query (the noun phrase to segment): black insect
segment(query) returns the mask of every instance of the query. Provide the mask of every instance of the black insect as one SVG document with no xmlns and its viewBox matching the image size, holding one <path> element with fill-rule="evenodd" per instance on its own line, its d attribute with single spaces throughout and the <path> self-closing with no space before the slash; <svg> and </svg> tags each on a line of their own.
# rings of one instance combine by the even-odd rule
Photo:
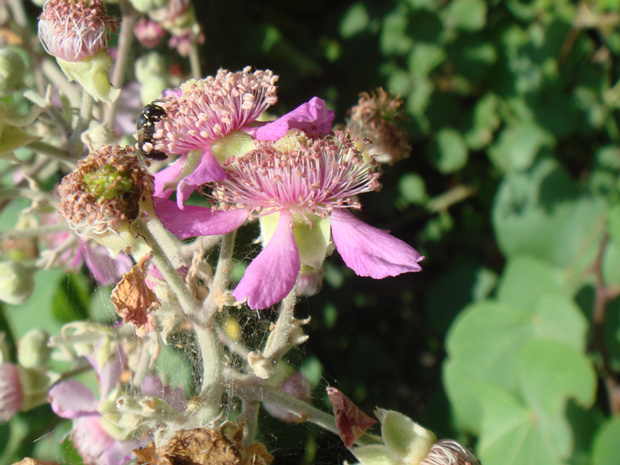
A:
<svg viewBox="0 0 620 465">
<path fill-rule="evenodd" d="M 156 160 L 164 160 L 168 158 L 168 154 L 154 149 L 153 137 L 155 130 L 155 123 L 162 120 L 166 115 L 166 111 L 160 106 L 154 103 L 150 103 L 145 106 L 136 123 L 137 133 L 138 147 L 142 155 L 148 158 Z"/>
</svg>

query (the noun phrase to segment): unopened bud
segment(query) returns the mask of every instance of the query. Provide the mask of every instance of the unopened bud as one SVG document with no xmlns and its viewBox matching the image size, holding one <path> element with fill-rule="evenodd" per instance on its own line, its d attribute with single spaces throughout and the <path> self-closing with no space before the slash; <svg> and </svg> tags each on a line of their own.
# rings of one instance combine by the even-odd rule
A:
<svg viewBox="0 0 620 465">
<path fill-rule="evenodd" d="M 30 331 L 20 339 L 19 344 L 17 357 L 20 365 L 26 368 L 43 368 L 47 363 L 51 349 L 48 345 L 49 335 L 43 330 L 37 328 Z"/>
<path fill-rule="evenodd" d="M 104 4 L 98 0 L 48 0 L 45 4 L 42 12 L 39 18 L 38 29 L 39 38 L 44 48 L 49 54 L 66 62 L 79 62 L 92 57 L 107 48 L 110 31 L 115 31 L 119 22 L 107 16 Z"/>
<path fill-rule="evenodd" d="M 0 262 L 0 300 L 15 305 L 23 304 L 30 296 L 34 289 L 34 281 L 33 272 L 19 263 L 10 261 Z"/>
<path fill-rule="evenodd" d="M 58 63 L 69 80 L 78 82 L 88 94 L 98 101 L 110 102 L 116 99 L 120 91 L 112 87 L 108 78 L 108 72 L 112 64 L 112 60 L 107 51 L 109 33 L 116 30 L 119 22 L 107 16 L 103 3 L 98 0 L 48 0 L 39 19 L 38 30 L 40 41 L 47 52 L 56 58 Z"/>
</svg>

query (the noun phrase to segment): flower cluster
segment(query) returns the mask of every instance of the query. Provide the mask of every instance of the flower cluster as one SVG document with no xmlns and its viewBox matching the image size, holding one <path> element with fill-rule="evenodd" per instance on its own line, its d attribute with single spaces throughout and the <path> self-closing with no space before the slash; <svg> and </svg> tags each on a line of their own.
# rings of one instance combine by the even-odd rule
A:
<svg viewBox="0 0 620 465">
<path fill-rule="evenodd" d="M 271 74 L 255 72 L 251 81 L 248 68 L 239 76 L 224 72 L 199 84 L 192 80 L 181 87 L 181 96 L 170 97 L 164 103 L 167 115 L 156 134 L 159 138 L 156 149 L 183 154 L 173 174 L 178 174 L 188 151 L 202 149 L 201 160 L 196 170 L 177 184 L 177 203 L 167 200 L 172 190 L 156 188 L 155 208 L 158 216 L 169 230 L 181 238 L 223 234 L 233 231 L 249 220 L 259 219 L 264 249 L 249 266 L 233 294 L 238 301 L 246 301 L 254 309 L 266 308 L 282 300 L 294 287 L 302 265 L 317 270 L 335 246 L 347 265 L 359 275 L 379 279 L 421 269 L 419 263 L 423 257 L 405 242 L 358 220 L 348 210 L 362 208 L 356 199 L 359 194 L 379 190 L 379 168 L 372 157 L 364 157 L 355 140 L 340 131 L 330 134 L 333 115 L 322 100 L 316 98 L 271 123 L 249 127 L 248 123 L 255 120 L 266 106 L 275 100 L 272 89 L 256 77 Z M 188 190 L 208 181 L 212 208 L 182 205 Z M 169 180 L 174 171 L 170 168 L 156 176 L 156 181 Z M 242 89 L 256 88 L 256 93 L 239 94 L 239 83 L 253 82 Z M 241 128 L 241 141 L 221 141 Z M 228 156 L 223 160 L 215 158 L 213 151 Z M 259 91 L 268 88 L 269 99 Z"/>
</svg>

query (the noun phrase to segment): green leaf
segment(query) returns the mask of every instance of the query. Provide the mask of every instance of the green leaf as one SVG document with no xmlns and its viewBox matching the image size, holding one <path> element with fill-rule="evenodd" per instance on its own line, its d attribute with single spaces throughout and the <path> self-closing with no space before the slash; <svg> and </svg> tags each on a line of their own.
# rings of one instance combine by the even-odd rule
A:
<svg viewBox="0 0 620 465">
<path fill-rule="evenodd" d="M 566 429 L 560 430 L 561 434 L 557 435 L 550 434 L 549 429 L 542 428 L 538 421 L 539 419 L 532 411 L 523 405 L 512 395 L 505 390 L 489 384 L 479 383 L 477 390 L 482 401 L 484 410 L 484 419 L 478 445 L 478 455 L 482 463 L 486 465 L 528 465 L 532 464 L 559 465 L 564 465 L 561 454 L 558 449 L 570 442 L 570 433 Z M 552 430 L 558 429 L 556 424 L 550 425 Z"/>
<path fill-rule="evenodd" d="M 620 447 L 618 447 L 618 438 L 620 438 L 620 417 L 616 417 L 607 421 L 600 429 L 597 433 L 594 442 L 592 453 L 592 465 L 617 465 L 620 461 Z"/>
<path fill-rule="evenodd" d="M 367 27 L 370 17 L 363 3 L 357 2 L 350 7 L 344 14 L 340 27 L 340 33 L 343 38 L 347 39 L 363 31 Z"/>
<path fill-rule="evenodd" d="M 531 340 L 549 340 L 565 344 L 573 350 L 582 350 L 585 346 L 585 338 L 588 326 L 580 310 L 570 299 L 553 291 L 553 286 L 549 282 L 549 294 L 543 295 L 544 284 L 532 292 L 540 297 L 526 306 L 514 306 L 502 301 L 485 301 L 472 304 L 460 313 L 449 332 L 446 342 L 448 358 L 444 366 L 444 384 L 453 407 L 457 424 L 475 433 L 481 431 L 481 400 L 476 390 L 468 388 L 467 380 L 481 381 L 494 384 L 516 395 L 521 391 L 517 369 L 517 358 L 521 347 Z M 517 274 L 512 271 L 508 279 L 519 279 L 528 272 L 522 265 L 523 273 Z M 509 284 L 510 290 L 516 292 L 518 285 Z M 532 274 L 537 275 L 534 268 Z"/>
<path fill-rule="evenodd" d="M 564 344 L 550 340 L 530 340 L 519 351 L 517 364 L 522 393 L 528 405 L 533 407 L 539 417 L 545 420 L 563 415 L 567 399 L 572 398 L 585 407 L 589 407 L 593 403 L 596 391 L 597 378 L 593 367 L 589 359 L 579 350 Z"/>
<path fill-rule="evenodd" d="M 413 173 L 404 174 L 399 180 L 398 186 L 401 196 L 408 202 L 412 204 L 422 205 L 426 203 L 429 198 L 426 189 L 424 180 L 420 175 Z"/>
<path fill-rule="evenodd" d="M 534 312 L 535 304 L 550 293 L 560 292 L 562 281 L 561 271 L 540 260 L 530 257 L 518 256 L 508 262 L 502 274 L 497 293 L 498 300 L 525 312 Z"/>
<path fill-rule="evenodd" d="M 380 41 L 382 51 L 386 54 L 390 54 L 403 55 L 407 54 L 413 45 L 413 42 L 407 33 L 408 21 L 406 12 L 401 9 L 397 9 L 393 12 L 385 17 Z"/>
<path fill-rule="evenodd" d="M 431 152 L 435 165 L 439 171 L 445 174 L 452 173 L 457 171 L 464 167 L 467 162 L 468 156 L 468 150 L 464 141 L 459 132 L 451 128 L 443 128 L 437 134 L 433 142 Z"/>
<path fill-rule="evenodd" d="M 587 267 L 595 257 L 597 242 L 602 232 L 602 224 L 606 203 L 604 198 L 585 193 L 579 196 L 572 182 L 563 168 L 550 159 L 543 159 L 526 172 L 507 175 L 501 185 L 495 199 L 492 214 L 492 219 L 499 247 L 505 256 L 522 255 L 530 255 L 562 267 L 571 265 L 580 269 Z"/>
<path fill-rule="evenodd" d="M 486 2 L 482 0 L 452 0 L 445 12 L 445 23 L 448 28 L 454 27 L 468 31 L 476 31 L 481 29 L 485 26 L 487 10 Z"/>
<path fill-rule="evenodd" d="M 58 321 L 65 323 L 86 318 L 88 314 L 87 310 L 89 305 L 90 296 L 89 281 L 84 275 L 70 272 L 60 282 L 53 300 L 53 313 Z"/>
<path fill-rule="evenodd" d="M 414 44 L 408 59 L 408 64 L 412 74 L 421 77 L 426 77 L 435 68 L 445 61 L 446 54 L 444 49 L 438 45 L 421 42 Z"/>
<path fill-rule="evenodd" d="M 538 125 L 530 121 L 518 121 L 507 126 L 501 133 L 496 143 L 489 148 L 488 155 L 492 163 L 501 171 L 505 173 L 510 173 L 527 169 L 532 165 L 536 157 L 542 148 L 551 146 L 554 140 L 551 136 Z"/>
</svg>

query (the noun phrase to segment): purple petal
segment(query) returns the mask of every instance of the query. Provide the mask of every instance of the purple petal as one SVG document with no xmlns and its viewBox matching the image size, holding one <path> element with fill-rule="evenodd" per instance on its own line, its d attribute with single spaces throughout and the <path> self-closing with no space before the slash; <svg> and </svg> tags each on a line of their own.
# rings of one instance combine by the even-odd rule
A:
<svg viewBox="0 0 620 465">
<path fill-rule="evenodd" d="M 181 411 L 185 410 L 186 404 L 184 392 L 182 388 L 178 387 L 164 386 L 161 380 L 156 376 L 151 374 L 145 378 L 141 387 L 141 395 L 158 397 L 164 400 L 172 407 L 176 410 Z"/>
<path fill-rule="evenodd" d="M 209 147 L 203 150 L 202 155 L 198 164 L 191 173 L 180 181 L 177 187 L 177 203 L 179 208 L 183 208 L 184 203 L 194 191 L 200 186 L 210 182 L 220 181 L 226 178 L 226 174 L 222 167 L 212 153 Z"/>
<path fill-rule="evenodd" d="M 98 402 L 90 389 L 80 382 L 73 380 L 59 383 L 51 388 L 48 394 L 48 401 L 50 402 L 52 410 L 59 416 L 63 418 L 74 419 L 83 416 L 95 414 L 97 413 Z"/>
<path fill-rule="evenodd" d="M 105 455 L 107 450 L 114 444 L 114 439 L 105 432 L 101 426 L 100 421 L 101 416 L 92 416 L 78 418 L 73 422 L 72 435 L 72 441 L 85 463 L 99 464 L 103 465 L 101 458 Z"/>
<path fill-rule="evenodd" d="M 334 118 L 334 112 L 327 109 L 325 101 L 317 97 L 313 97 L 311 100 L 301 105 L 295 109 L 272 122 L 255 128 L 249 128 L 243 129 L 258 140 L 277 140 L 284 136 L 291 129 L 299 129 L 311 136 L 317 136 L 329 133 L 331 131 Z"/>
<path fill-rule="evenodd" d="M 294 285 L 300 269 L 300 258 L 293 232 L 289 227 L 292 216 L 288 213 L 281 212 L 277 227 L 273 236 L 270 241 L 246 269 L 244 276 L 232 294 L 239 302 L 248 299 L 248 306 L 253 309 L 264 309 L 282 300 L 290 292 Z"/>
<path fill-rule="evenodd" d="M 166 184 L 175 182 L 179 176 L 184 166 L 187 155 L 185 154 L 168 167 L 160 171 L 154 175 L 154 197 L 169 198 L 173 191 L 173 189 L 165 188 Z"/>
<path fill-rule="evenodd" d="M 119 349 L 115 360 L 104 365 L 99 374 L 99 376 L 101 399 L 105 398 L 112 389 L 117 385 L 125 363 L 125 357 L 121 350 Z"/>
<path fill-rule="evenodd" d="M 402 273 L 420 271 L 421 267 L 418 262 L 424 258 L 413 248 L 403 241 L 392 236 L 386 231 L 375 228 L 359 220 L 347 211 L 335 209 L 331 216 L 332 234 L 335 245 L 347 266 L 360 276 L 367 276 L 376 279 L 380 279 L 390 276 L 395 276 Z"/>
<path fill-rule="evenodd" d="M 125 465 L 136 457 L 135 456 L 132 451 L 140 446 L 140 443 L 136 441 L 121 441 L 115 440 L 105 452 L 105 465 Z"/>
<path fill-rule="evenodd" d="M 185 239 L 197 236 L 219 235 L 231 232 L 241 226 L 247 218 L 247 211 L 243 210 L 213 211 L 209 208 L 190 205 L 185 206 L 181 210 L 176 203 L 166 199 L 154 198 L 155 211 L 165 228 L 181 239 Z"/>
<path fill-rule="evenodd" d="M 104 286 L 117 283 L 122 277 L 122 276 L 132 268 L 133 264 L 130 258 L 122 253 L 118 255 L 116 259 L 111 258 L 106 247 L 98 245 L 92 245 L 86 242 L 80 241 L 85 263 L 93 275 L 99 283 Z"/>
</svg>

